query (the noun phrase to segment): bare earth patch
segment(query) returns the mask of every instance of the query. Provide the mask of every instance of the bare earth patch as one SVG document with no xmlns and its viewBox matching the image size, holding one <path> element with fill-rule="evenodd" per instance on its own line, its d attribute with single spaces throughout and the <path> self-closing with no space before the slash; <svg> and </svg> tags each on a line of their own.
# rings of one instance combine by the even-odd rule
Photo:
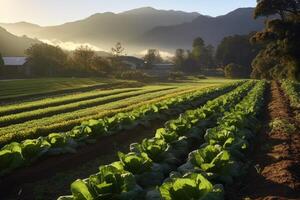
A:
<svg viewBox="0 0 300 200">
<path fill-rule="evenodd" d="M 295 120 L 293 113 L 289 105 L 289 102 L 280 87 L 278 83 L 272 81 L 270 90 L 267 95 L 269 99 L 268 104 L 264 113 L 264 127 L 262 131 L 257 134 L 256 142 L 253 146 L 253 151 L 249 153 L 249 157 L 252 161 L 252 164 L 247 175 L 242 180 L 238 180 L 236 184 L 229 191 L 227 198 L 231 200 L 238 199 L 274 200 L 296 199 L 300 199 L 300 167 L 299 163 L 300 159 L 300 141 L 299 122 Z M 271 124 L 272 129 L 268 128 L 268 124 Z M 280 121 L 285 123 L 276 123 Z"/>
</svg>

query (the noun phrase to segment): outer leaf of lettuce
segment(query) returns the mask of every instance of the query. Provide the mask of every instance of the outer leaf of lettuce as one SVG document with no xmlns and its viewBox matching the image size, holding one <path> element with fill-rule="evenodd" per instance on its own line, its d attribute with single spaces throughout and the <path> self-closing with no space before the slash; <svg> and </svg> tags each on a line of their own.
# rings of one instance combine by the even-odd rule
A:
<svg viewBox="0 0 300 200">
<path fill-rule="evenodd" d="M 79 179 L 77 180 L 71 184 L 71 190 L 73 197 L 74 200 L 94 200 L 94 198 L 91 193 L 86 183 L 83 181 Z"/>
<path fill-rule="evenodd" d="M 0 174 L 4 174 L 11 171 L 12 170 L 21 166 L 25 163 L 25 161 L 22 155 L 22 151 L 21 147 L 19 143 L 13 142 L 15 143 L 12 143 L 3 147 L 0 152 Z"/>
<path fill-rule="evenodd" d="M 218 185 L 214 186 L 203 176 L 200 174 L 190 174 L 180 178 L 176 178 L 169 180 L 171 181 L 166 182 L 159 188 L 162 199 L 167 200 L 180 200 L 184 199 L 207 200 L 211 198 L 212 199 L 219 200 L 223 199 L 223 189 L 219 186 Z"/>
<path fill-rule="evenodd" d="M 140 174 L 147 171 L 151 171 L 150 170 L 152 166 L 152 160 L 148 157 L 146 153 L 137 154 L 132 152 L 127 154 L 124 154 L 120 152 L 118 152 L 118 155 L 121 162 L 124 167 L 125 170 L 130 172 L 134 174 Z"/>
<path fill-rule="evenodd" d="M 21 144 L 22 150 L 22 154 L 25 159 L 29 161 L 32 161 L 36 159 L 48 151 L 51 146 L 46 140 L 38 139 L 34 139 L 32 140 L 26 140 Z"/>
</svg>

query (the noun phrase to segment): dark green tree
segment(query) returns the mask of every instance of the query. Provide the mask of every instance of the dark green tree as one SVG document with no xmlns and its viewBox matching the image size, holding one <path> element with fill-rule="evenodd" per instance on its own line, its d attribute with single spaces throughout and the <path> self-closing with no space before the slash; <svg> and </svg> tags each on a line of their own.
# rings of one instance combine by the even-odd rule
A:
<svg viewBox="0 0 300 200">
<path fill-rule="evenodd" d="M 299 13 L 300 4 L 299 0 L 258 0 L 257 3 L 257 5 L 254 13 L 254 17 L 256 18 L 262 16 L 269 16 L 277 14 L 280 15 L 280 16 L 282 20 L 286 20 L 287 15 L 291 14 L 296 15 L 300 14 Z"/>
<path fill-rule="evenodd" d="M 184 65 L 186 58 L 186 54 L 184 49 L 178 49 L 175 51 L 175 55 L 173 60 L 177 70 L 182 71 L 184 70 Z"/>
<path fill-rule="evenodd" d="M 262 48 L 262 45 L 256 44 L 252 44 L 250 43 L 250 39 L 253 34 L 253 33 L 249 35 L 237 35 L 225 37 L 219 45 L 216 52 L 216 60 L 219 65 L 224 66 L 229 65 L 227 64 L 234 63 L 243 66 L 244 74 L 244 76 L 249 77 L 250 75 L 252 70 L 251 65 L 252 61 L 256 56 Z"/>
<path fill-rule="evenodd" d="M 187 56 L 185 60 L 183 67 L 184 65 L 184 67 L 182 71 L 184 72 L 191 73 L 195 73 L 199 72 L 199 68 L 197 66 L 197 62 L 195 60 L 192 52 L 188 50 L 187 52 Z"/>
<path fill-rule="evenodd" d="M 270 1 L 260 0 L 257 5 L 254 16 L 256 17 L 263 16 L 268 16 L 274 14 L 280 15 L 282 17 L 273 19 L 267 21 L 266 28 L 262 31 L 254 35 L 251 40 L 254 43 L 264 43 L 265 47 L 258 55 L 253 62 L 252 66 L 253 68 L 252 77 L 257 78 L 261 78 L 280 79 L 285 78 L 296 79 L 300 80 L 300 51 L 298 50 L 300 43 L 300 5 L 299 1 L 289 0 L 268 0 Z"/>
<path fill-rule="evenodd" d="M 245 67 L 234 63 L 229 63 L 231 64 L 226 65 L 224 69 L 224 71 L 225 77 L 230 78 L 246 78 L 245 73 L 244 74 Z"/>
<path fill-rule="evenodd" d="M 110 64 L 113 69 L 113 71 L 121 71 L 127 68 L 121 60 L 120 58 L 124 53 L 125 49 L 120 42 L 117 42 L 114 47 L 111 48 L 112 57 L 110 58 L 111 64 Z"/>
<path fill-rule="evenodd" d="M 144 57 L 144 62 L 145 60 L 146 67 L 150 68 L 155 64 L 161 63 L 163 60 L 158 49 L 149 49 L 147 53 Z"/>
<path fill-rule="evenodd" d="M 94 58 L 92 62 L 92 69 L 95 73 L 105 75 L 111 74 L 113 71 L 113 69 L 109 61 L 105 58 L 98 56 L 94 57 Z"/>
<path fill-rule="evenodd" d="M 38 76 L 54 76 L 59 74 L 63 72 L 65 67 L 66 67 L 67 61 L 67 55 L 61 48 L 49 45 L 44 43 L 39 43 L 41 44 L 35 44 L 33 45 L 24 52 L 27 56 L 27 63 L 31 68 L 33 75 Z"/>
<path fill-rule="evenodd" d="M 86 46 L 80 46 L 79 48 L 75 49 L 74 53 L 73 51 L 72 62 L 72 68 L 79 73 L 84 74 L 88 74 L 93 72 L 92 65 L 94 59 L 96 55 L 95 51 L 93 51 L 90 47 Z"/>
<path fill-rule="evenodd" d="M 199 72 L 200 70 L 201 72 L 201 68 L 208 67 L 212 66 L 214 63 L 213 58 L 214 50 L 212 46 L 211 45 L 205 46 L 205 44 L 202 38 L 199 37 L 194 40 L 193 45 L 192 56 L 196 63 Z"/>
</svg>

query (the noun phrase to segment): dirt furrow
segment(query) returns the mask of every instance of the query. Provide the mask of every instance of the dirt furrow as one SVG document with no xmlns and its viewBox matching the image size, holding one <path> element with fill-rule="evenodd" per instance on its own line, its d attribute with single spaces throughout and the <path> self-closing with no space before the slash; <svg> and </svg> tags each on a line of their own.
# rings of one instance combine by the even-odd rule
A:
<svg viewBox="0 0 300 200">
<path fill-rule="evenodd" d="M 299 125 L 294 118 L 293 113 L 289 105 L 289 101 L 284 94 L 278 83 L 272 81 L 270 89 L 267 95 L 269 95 L 263 123 L 264 127 L 257 136 L 253 151 L 249 153 L 249 156 L 252 161 L 248 174 L 233 187 L 232 191 L 229 192 L 228 199 L 246 199 L 267 200 L 274 199 L 278 200 L 289 199 L 300 199 L 300 189 L 299 174 L 300 168 L 299 164 L 300 138 Z"/>
</svg>

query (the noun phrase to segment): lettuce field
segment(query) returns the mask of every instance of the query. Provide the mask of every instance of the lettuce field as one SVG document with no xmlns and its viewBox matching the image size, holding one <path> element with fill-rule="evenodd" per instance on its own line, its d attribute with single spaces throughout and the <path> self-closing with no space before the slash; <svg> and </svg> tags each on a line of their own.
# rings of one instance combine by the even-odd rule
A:
<svg viewBox="0 0 300 200">
<path fill-rule="evenodd" d="M 212 79 L 183 83 L 170 83 L 140 86 L 128 84 L 122 87 L 105 88 L 75 89 L 66 93 L 62 92 L 35 95 L 12 103 L 4 102 L 0 107 L 0 199 L 9 199 L 112 200 L 183 200 L 266 199 L 273 197 L 280 199 L 299 199 L 299 164 L 300 138 L 299 131 L 300 111 L 300 84 L 292 81 L 270 82 L 266 81 L 246 80 L 227 81 L 219 79 Z"/>
</svg>

